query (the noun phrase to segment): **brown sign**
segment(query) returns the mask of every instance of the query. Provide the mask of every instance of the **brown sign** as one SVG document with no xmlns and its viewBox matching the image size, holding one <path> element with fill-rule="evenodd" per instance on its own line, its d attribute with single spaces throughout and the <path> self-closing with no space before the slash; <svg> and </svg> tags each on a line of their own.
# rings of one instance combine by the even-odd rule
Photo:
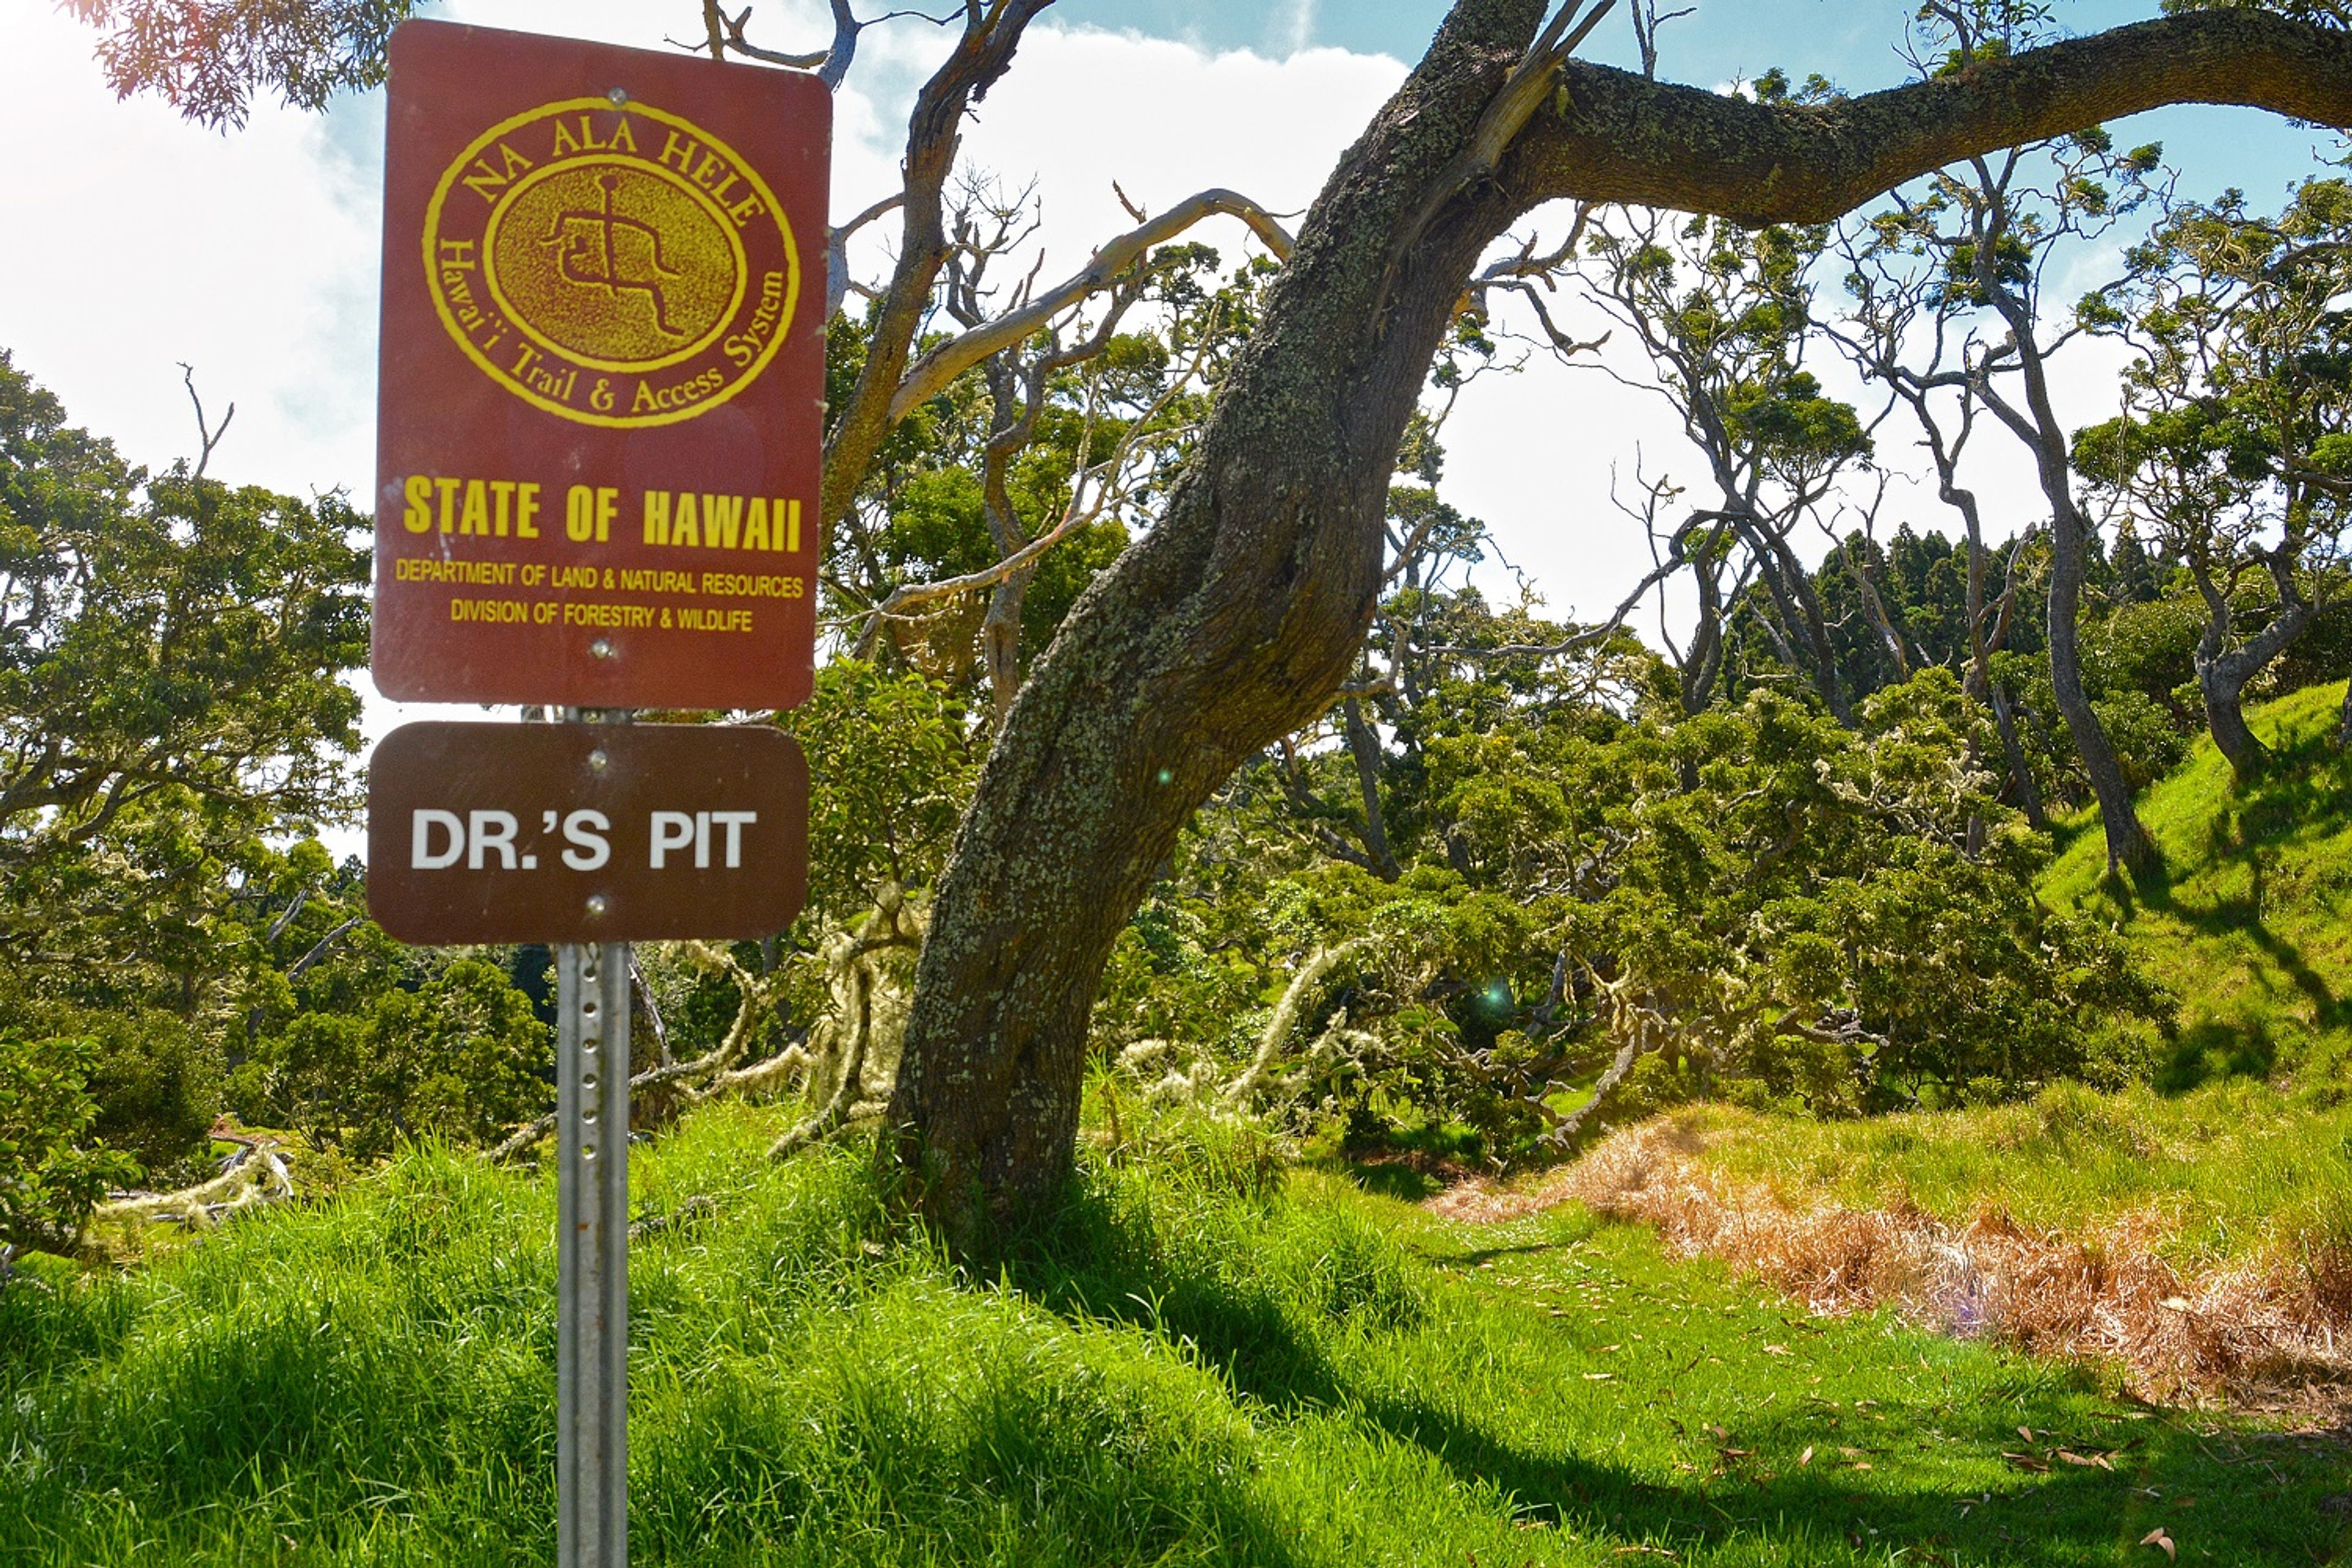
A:
<svg viewBox="0 0 2352 1568">
<path fill-rule="evenodd" d="M 373 678 L 394 700 L 698 709 L 788 708 L 808 695 L 813 658 L 831 96 L 818 78 L 798 73 L 437 22 L 406 21 L 392 36 L 383 269 Z"/>
<path fill-rule="evenodd" d="M 751 938 L 787 927 L 805 897 L 808 773 L 797 743 L 769 727 L 421 722 L 396 729 L 374 748 L 369 790 L 368 898 L 371 915 L 393 937 L 420 944 L 528 942 L 594 942 L 685 937 Z"/>
</svg>

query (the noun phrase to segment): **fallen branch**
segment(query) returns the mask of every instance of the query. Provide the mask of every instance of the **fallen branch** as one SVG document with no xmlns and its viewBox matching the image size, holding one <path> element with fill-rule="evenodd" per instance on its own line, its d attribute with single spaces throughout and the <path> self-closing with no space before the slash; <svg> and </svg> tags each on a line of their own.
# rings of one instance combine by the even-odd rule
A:
<svg viewBox="0 0 2352 1568">
<path fill-rule="evenodd" d="M 856 933 L 839 932 L 823 950 L 835 1004 L 835 1016 L 820 1022 L 808 1047 L 796 1044 L 750 1066 L 739 1066 L 784 975 L 753 975 L 721 944 L 687 942 L 679 946 L 698 965 L 729 975 L 739 992 L 739 1008 L 726 1036 L 712 1050 L 692 1060 L 665 1063 L 631 1075 L 628 1087 L 633 1099 L 652 1090 L 678 1085 L 688 1102 L 777 1089 L 795 1079 L 824 1088 L 827 1106 L 777 1142 L 771 1152 L 779 1157 L 880 1112 L 890 1085 L 875 1080 L 895 1076 L 906 1007 L 905 988 L 885 979 L 874 962 L 885 951 L 911 952 L 919 947 L 925 917 L 894 884 L 877 895 L 877 907 Z M 530 1150 L 555 1131 L 558 1119 L 551 1110 L 522 1125 L 488 1152 L 488 1159 L 501 1163 Z"/>
<path fill-rule="evenodd" d="M 845 1128 L 852 1119 L 851 1113 L 860 1084 L 869 1031 L 862 1028 L 853 1032 L 849 1054 L 844 1058 L 838 1083 L 827 1104 L 777 1139 L 768 1151 L 770 1159 L 782 1159 Z"/>
<path fill-rule="evenodd" d="M 823 1106 L 777 1140 L 769 1150 L 771 1159 L 779 1159 L 881 1116 L 894 1088 L 911 991 L 902 976 L 886 973 L 879 960 L 887 953 L 919 952 L 927 921 L 926 912 L 911 905 L 898 887 L 887 884 L 856 935 L 844 932 L 826 944 L 824 954 L 835 1009 L 812 1033 L 809 1086 L 825 1098 Z"/>
<path fill-rule="evenodd" d="M 708 1194 L 697 1194 L 690 1197 L 677 1209 L 665 1214 L 646 1216 L 630 1224 L 627 1234 L 630 1241 L 639 1241 L 685 1225 L 705 1214 L 717 1212 L 718 1201 Z"/>
<path fill-rule="evenodd" d="M 1307 996 L 1341 961 L 1370 944 L 1369 938 L 1356 938 L 1328 949 L 1316 949 L 1293 976 L 1275 1008 L 1250 1064 L 1227 1088 L 1224 1098 L 1233 1104 L 1246 1106 L 1261 1088 L 1273 1064 L 1297 1026 L 1299 1012 Z"/>
<path fill-rule="evenodd" d="M 129 1194 L 95 1206 L 88 1224 L 182 1223 L 196 1229 L 210 1229 L 244 1210 L 292 1198 L 294 1193 L 289 1167 L 274 1141 L 213 1134 L 243 1146 L 225 1161 L 220 1173 L 203 1183 L 172 1192 Z"/>
<path fill-rule="evenodd" d="M 722 970 L 734 980 L 741 1001 L 727 1035 L 712 1051 L 688 1062 L 667 1061 L 632 1076 L 628 1081 L 631 1096 L 674 1083 L 718 1076 L 732 1066 L 747 1045 L 778 977 L 752 977 L 724 949 L 692 942 L 683 945 L 688 953 L 707 967 Z M 558 1118 L 552 1110 L 525 1124 L 489 1151 L 488 1159 L 501 1163 L 530 1149 L 554 1131 Z M 689 1090 L 689 1099 L 708 1098 Z"/>
<path fill-rule="evenodd" d="M 1538 1142 L 1550 1148 L 1564 1149 L 1572 1143 L 1587 1124 L 1600 1111 L 1610 1094 L 1622 1082 L 1649 1047 L 1645 1035 L 1637 1033 L 1624 1042 L 1609 1066 L 1595 1083 L 1590 1099 L 1573 1110 L 1557 1117 Z"/>
</svg>

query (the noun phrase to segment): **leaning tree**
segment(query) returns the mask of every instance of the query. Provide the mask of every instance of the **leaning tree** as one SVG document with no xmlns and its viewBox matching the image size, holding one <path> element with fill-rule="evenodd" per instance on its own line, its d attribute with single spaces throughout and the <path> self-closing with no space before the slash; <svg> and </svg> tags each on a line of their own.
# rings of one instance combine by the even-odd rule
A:
<svg viewBox="0 0 2352 1568">
<path fill-rule="evenodd" d="M 848 508 L 893 426 L 949 382 L 1115 281 L 1208 210 L 1241 211 L 1286 259 L 1153 526 L 1083 594 L 1022 687 L 994 743 L 936 895 L 885 1140 L 910 1203 L 963 1242 L 1051 1204 L 1073 1162 L 1090 1008 L 1108 953 L 1191 815 L 1240 763 L 1319 715 L 1340 690 L 1376 608 L 1390 478 L 1406 422 L 1490 245 L 1517 218 L 1552 200 L 1624 203 L 1709 215 L 1749 226 L 1826 223 L 1907 180 L 1960 161 L 2173 102 L 2237 103 L 2327 125 L 2352 125 L 2352 42 L 2341 0 L 2281 0 L 2280 9 L 2179 0 L 2163 18 L 1967 64 L 1885 91 L 1813 103 L 1760 103 L 1609 68 L 1573 57 L 1613 0 L 1454 0 L 1426 55 L 1339 161 L 1294 241 L 1230 192 L 1203 193 L 1102 247 L 1086 268 L 1019 310 L 958 331 L 925 332 L 953 240 L 942 207 L 964 116 L 1011 66 L 1024 31 L 1051 0 L 962 0 L 947 60 L 916 95 L 900 192 L 860 216 L 899 220 L 893 275 L 877 289 L 866 360 L 830 427 L 823 499 L 829 517 Z M 248 85 L 266 82 L 302 103 L 378 68 L 383 29 L 415 0 L 68 0 L 102 32 L 110 71 L 124 91 L 154 86 L 214 121 L 240 118 Z M 709 48 L 842 77 L 864 25 L 838 0 L 831 47 L 797 57 L 753 46 L 743 20 L 703 0 Z"/>
<path fill-rule="evenodd" d="M 2352 39 L 2337 30 L 2248 9 L 2181 14 L 1996 59 L 1882 92 L 1817 105 L 1760 104 L 1644 79 L 1570 58 L 1599 12 L 1548 14 L 1546 0 L 1456 0 L 1421 63 L 1340 161 L 1305 221 L 1257 329 L 1200 435 L 1196 457 L 1156 524 L 1082 596 L 1017 698 L 959 835 L 925 943 L 892 1115 L 891 1148 L 919 1206 L 960 1237 L 1047 1204 L 1071 1166 L 1091 1000 L 1109 947 L 1192 812 L 1239 763 L 1319 712 L 1341 686 L 1375 606 L 1387 484 L 1401 435 L 1482 252 L 1518 216 L 1555 198 L 1617 201 L 1717 215 L 1748 224 L 1825 222 L 1907 179 L 1966 157 L 2175 101 L 2241 103 L 2327 124 L 2352 123 Z"/>
</svg>

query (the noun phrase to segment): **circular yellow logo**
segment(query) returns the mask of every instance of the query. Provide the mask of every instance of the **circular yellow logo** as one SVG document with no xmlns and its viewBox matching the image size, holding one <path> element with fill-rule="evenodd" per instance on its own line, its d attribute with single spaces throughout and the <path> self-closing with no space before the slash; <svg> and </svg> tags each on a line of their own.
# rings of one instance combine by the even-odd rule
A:
<svg viewBox="0 0 2352 1568">
<path fill-rule="evenodd" d="M 784 340 L 798 301 L 801 271 L 795 242 L 779 201 L 745 159 L 685 118 L 633 101 L 592 98 L 551 102 L 499 123 L 479 136 L 445 170 L 428 206 L 423 237 L 427 281 L 440 319 L 469 360 L 506 390 L 549 413 L 593 426 L 632 427 L 687 420 L 730 399 L 758 376 Z"/>
</svg>

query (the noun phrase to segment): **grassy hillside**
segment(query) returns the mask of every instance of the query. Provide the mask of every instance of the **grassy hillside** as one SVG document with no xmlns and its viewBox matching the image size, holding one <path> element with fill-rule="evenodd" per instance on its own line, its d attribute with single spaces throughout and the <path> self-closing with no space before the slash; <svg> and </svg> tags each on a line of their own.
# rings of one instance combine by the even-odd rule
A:
<svg viewBox="0 0 2352 1568">
<path fill-rule="evenodd" d="M 2093 1373 L 1916 1332 L 1882 1315 L 1816 1321 L 1705 1264 L 1667 1261 L 1645 1229 L 1599 1224 L 1572 1205 L 1503 1225 L 1455 1225 L 1327 1174 L 1281 1174 L 1244 1135 L 1165 1130 L 1089 1168 L 1060 1222 L 995 1275 L 973 1279 L 883 1226 L 858 1163 L 837 1153 L 767 1165 L 762 1112 L 708 1111 L 632 1155 L 637 1206 L 659 1221 L 633 1252 L 633 1559 L 646 1564 L 1587 1564 L 2131 1563 L 2154 1561 L 2158 1530 L 2188 1563 L 2323 1561 L 2349 1546 L 2342 1440 L 2127 1407 Z M 258 1215 L 130 1277 L 53 1278 L 0 1290 L 0 1560 L 12 1564 L 539 1564 L 551 1560 L 552 1194 L 545 1180 L 425 1151 L 329 1202 Z"/>
<path fill-rule="evenodd" d="M 2242 791 L 2233 788 L 2228 765 L 2208 742 L 2200 742 L 2187 763 L 2143 795 L 2138 810 L 2163 854 L 2164 872 L 2129 888 L 2104 880 L 2104 847 L 2094 823 L 2087 824 L 2045 875 L 2042 891 L 2053 903 L 2084 908 L 2118 921 L 2156 974 L 2181 995 L 2180 1038 L 2158 1081 L 2179 1089 L 2221 1071 L 2274 1076 L 2307 1082 L 2352 1080 L 2352 763 L 2328 744 L 2345 692 L 2339 684 L 2300 690 L 2251 712 L 2252 729 L 2279 753 L 2273 777 Z"/>
<path fill-rule="evenodd" d="M 2265 1085 L 2236 1079 L 2169 1098 L 2139 1089 L 2105 1096 L 2073 1084 L 2059 1084 L 2028 1103 L 1832 1122 L 1760 1115 L 1727 1107 L 1691 1108 L 1676 1118 L 1705 1148 L 1707 1164 L 1738 1182 L 1759 1184 L 1793 1209 L 1826 1199 L 1856 1209 L 1917 1210 L 1956 1229 L 1993 1210 L 2035 1230 L 2092 1237 L 2143 1215 L 2155 1218 L 2156 1252 L 2181 1270 L 2245 1266 L 2297 1267 L 2316 1255 L 2352 1257 L 2352 1105 L 2302 1105 Z"/>
</svg>

